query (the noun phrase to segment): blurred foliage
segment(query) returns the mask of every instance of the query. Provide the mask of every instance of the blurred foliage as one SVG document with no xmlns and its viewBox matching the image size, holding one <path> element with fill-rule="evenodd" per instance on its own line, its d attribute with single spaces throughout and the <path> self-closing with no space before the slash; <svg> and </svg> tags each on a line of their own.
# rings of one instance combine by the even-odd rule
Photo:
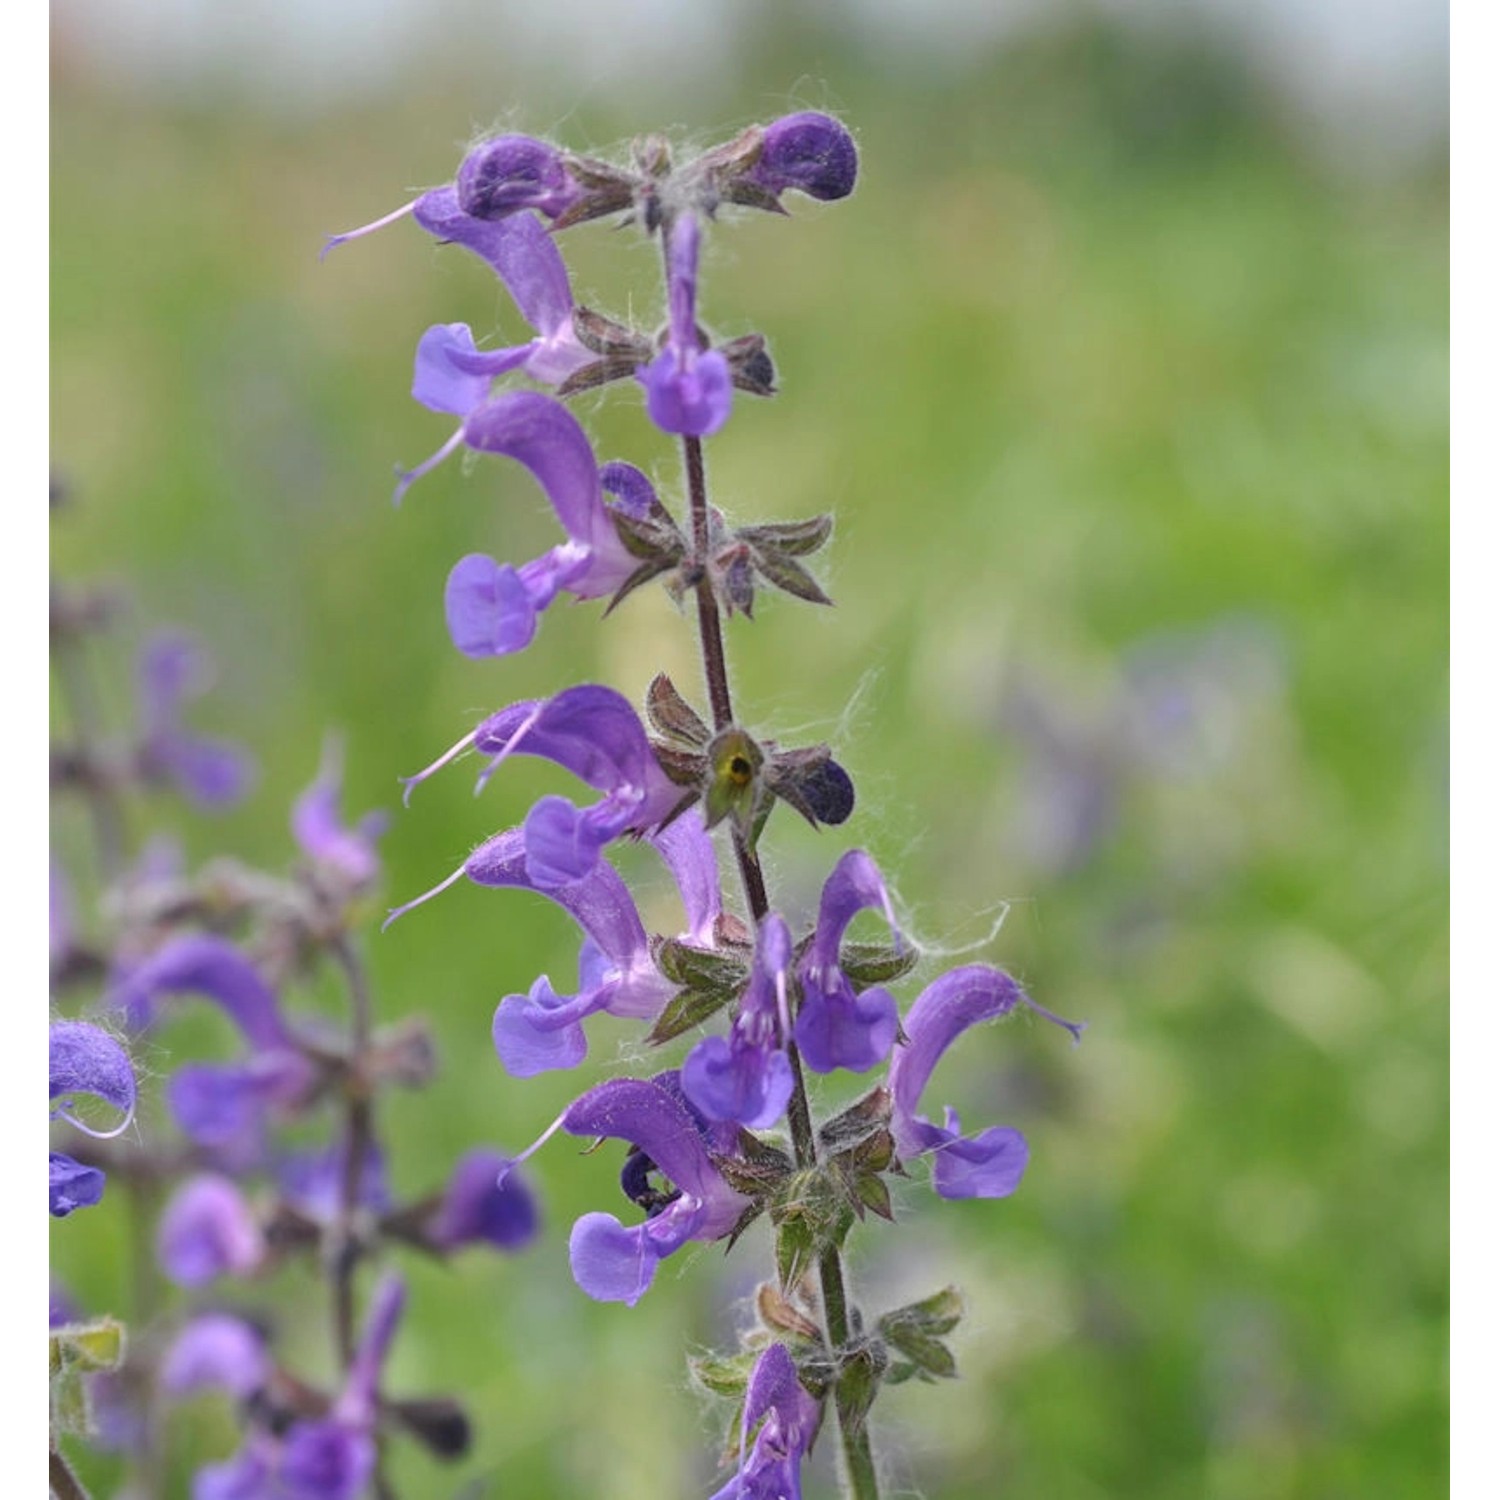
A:
<svg viewBox="0 0 1500 1500">
<path fill-rule="evenodd" d="M 897 67 L 784 16 L 744 58 L 735 87 L 692 100 L 697 139 L 804 104 L 840 109 L 862 142 L 862 187 L 850 203 L 737 223 L 714 238 L 702 313 L 721 333 L 766 332 L 783 391 L 772 403 L 744 399 L 709 455 L 716 502 L 742 520 L 837 512 L 826 613 L 777 597 L 728 631 L 742 711 L 753 726 L 830 737 L 861 795 L 846 836 L 873 849 L 920 938 L 1010 966 L 1047 1005 L 1091 1023 L 1081 1047 L 1024 1021 L 973 1037 L 940 1071 L 928 1100 L 1027 1130 L 1033 1165 L 1012 1201 L 942 1204 L 915 1180 L 900 1197 L 898 1228 L 863 1231 L 855 1276 L 868 1316 L 957 1283 L 971 1308 L 954 1339 L 962 1380 L 893 1390 L 878 1409 L 891 1488 L 939 1497 L 1398 1500 L 1446 1487 L 1446 179 L 1350 180 L 1321 163 L 1236 65 L 1194 41 L 1085 28 L 1024 38 L 955 72 Z M 222 669 L 197 723 L 255 746 L 263 779 L 249 807 L 213 822 L 161 807 L 197 859 L 222 850 L 280 869 L 292 858 L 285 816 L 331 727 L 346 733 L 349 810 L 396 803 L 396 780 L 512 699 L 596 679 L 638 698 L 657 669 L 695 682 L 690 623 L 657 591 L 637 595 L 600 629 L 595 605 L 554 609 L 525 657 L 476 666 L 451 651 L 440 616 L 442 578 L 465 550 L 532 557 L 555 535 L 524 475 L 452 462 L 390 509 L 391 470 L 436 448 L 449 427 L 406 397 L 414 339 L 432 321 L 515 330 L 515 312 L 481 266 L 401 225 L 317 263 L 322 237 L 396 207 L 410 184 L 444 180 L 473 119 L 544 130 L 570 103 L 491 56 L 487 79 L 426 77 L 361 112 L 308 120 L 105 89 L 61 55 L 53 91 L 52 454 L 73 498 L 53 522 L 54 571 L 127 584 L 141 625 L 168 620 L 201 633 Z M 478 1418 L 475 1454 L 455 1472 L 395 1450 L 402 1494 L 708 1494 L 720 1423 L 688 1389 L 684 1352 L 732 1340 L 732 1306 L 769 1267 L 762 1240 L 672 1263 L 638 1309 L 591 1305 L 566 1274 L 567 1224 L 612 1193 L 612 1166 L 555 1142 L 534 1166 L 548 1209 L 543 1243 L 523 1259 L 416 1266 L 391 1389 L 457 1392 Z M 640 1057 L 633 1033 L 602 1018 L 584 1074 L 508 1082 L 487 1042 L 492 1006 L 543 971 L 571 983 L 575 935 L 561 914 L 523 896 L 458 888 L 368 943 L 382 1015 L 429 1014 L 444 1062 L 433 1091 L 392 1099 L 382 1118 L 397 1186 L 420 1191 L 477 1141 L 517 1150 L 586 1082 Z M 430 884 L 562 778 L 516 761 L 473 801 L 463 765 L 421 788 L 384 842 L 392 903 Z M 139 1231 L 117 1193 L 54 1230 L 54 1266 L 86 1313 L 129 1317 Z M 583 301 L 652 318 L 655 258 L 629 236 L 589 227 L 565 242 Z M 674 455 L 623 388 L 581 403 L 602 455 L 632 458 L 679 495 Z M 778 815 L 766 837 L 777 904 L 802 915 L 843 844 Z M 310 1276 L 232 1293 L 274 1297 L 293 1360 L 326 1374 L 326 1326 Z M 557 128 L 567 145 L 596 148 L 664 122 L 644 104 L 590 100 Z M 227 1417 L 205 1403 L 173 1419 L 193 1462 L 227 1452 Z M 70 869 L 87 868 L 85 829 L 60 808 L 54 830 Z M 113 1461 L 80 1454 L 81 1470 L 108 1494 Z"/>
</svg>

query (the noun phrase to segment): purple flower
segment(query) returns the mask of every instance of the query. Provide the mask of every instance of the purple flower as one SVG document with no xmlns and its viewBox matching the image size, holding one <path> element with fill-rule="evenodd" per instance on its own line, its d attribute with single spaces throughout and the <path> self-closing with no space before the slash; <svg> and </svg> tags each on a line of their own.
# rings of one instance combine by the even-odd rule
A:
<svg viewBox="0 0 1500 1500">
<path fill-rule="evenodd" d="M 209 808 L 227 807 L 245 795 L 255 770 L 249 757 L 241 748 L 193 734 L 181 727 L 182 704 L 205 693 L 213 677 L 207 657 L 195 642 L 182 635 L 159 635 L 147 644 L 138 669 L 143 722 L 140 762 L 145 776 L 168 778 L 192 799 Z"/>
<path fill-rule="evenodd" d="M 562 591 L 584 600 L 612 595 L 641 565 L 622 542 L 610 513 L 614 508 L 641 520 L 654 497 L 643 475 L 626 465 L 609 465 L 601 472 L 581 426 L 561 404 L 537 392 L 515 390 L 483 403 L 468 414 L 456 439 L 478 451 L 514 458 L 527 467 L 545 492 L 569 540 L 519 568 L 479 553 L 463 557 L 451 571 L 445 590 L 445 611 L 451 639 L 462 653 L 477 659 L 523 650 L 535 634 L 539 616 Z M 604 501 L 606 491 L 614 497 L 613 507 Z"/>
<path fill-rule="evenodd" d="M 404 780 L 408 791 L 470 744 L 493 758 L 479 779 L 480 788 L 512 752 L 548 758 L 606 794 L 603 800 L 582 812 L 564 797 L 550 795 L 537 803 L 523 824 L 528 878 L 540 888 L 561 886 L 582 878 L 597 864 L 603 846 L 624 833 L 643 834 L 666 819 L 684 801 L 684 791 L 668 779 L 659 767 L 637 713 L 623 696 L 607 687 L 584 685 L 565 690 L 548 700 L 520 702 L 484 720 L 478 728 L 426 770 Z"/>
<path fill-rule="evenodd" d="M 858 162 L 856 147 L 847 128 L 829 116 L 815 112 L 799 112 L 780 118 L 764 128 L 759 158 L 748 176 L 750 181 L 775 197 L 788 190 L 796 190 L 821 201 L 833 201 L 850 195 L 855 184 Z"/>
<path fill-rule="evenodd" d="M 116 982 L 109 1003 L 124 1010 L 137 1027 L 151 1023 L 159 1000 L 170 994 L 199 993 L 219 1003 L 253 1049 L 245 1061 L 232 1065 L 190 1064 L 178 1070 L 168 1086 L 168 1102 L 182 1130 L 201 1144 L 243 1152 L 256 1146 L 267 1112 L 300 1104 L 316 1083 L 317 1073 L 281 1015 L 276 996 L 247 958 L 224 939 L 208 934 L 173 938 Z"/>
<path fill-rule="evenodd" d="M 561 152 L 547 143 L 522 135 L 507 135 L 486 140 L 465 155 L 455 182 L 460 207 L 467 215 L 484 220 L 493 220 L 531 208 L 549 218 L 556 218 L 581 196 L 580 188 L 571 175 Z"/>
<path fill-rule="evenodd" d="M 645 388 L 648 414 L 657 426 L 669 434 L 708 436 L 718 431 L 729 418 L 732 401 L 732 376 L 724 354 L 704 347 L 697 329 L 695 310 L 700 231 L 696 216 L 689 211 L 677 219 L 671 230 L 668 273 L 669 320 L 667 342 L 651 364 L 636 371 Z"/>
<path fill-rule="evenodd" d="M 1010 1127 L 993 1127 L 969 1138 L 962 1136 L 958 1114 L 950 1107 L 945 1112 L 945 1123 L 941 1128 L 915 1112 L 921 1095 L 942 1054 L 961 1033 L 973 1025 L 1008 1014 L 1021 1003 L 1069 1031 L 1078 1041 L 1083 1025 L 1066 1021 L 1030 1000 L 1011 975 L 983 964 L 952 969 L 923 990 L 904 1021 L 908 1040 L 891 1061 L 888 1080 L 892 1098 L 891 1128 L 899 1156 L 906 1160 L 918 1154 L 933 1153 L 932 1184 L 939 1195 L 949 1199 L 1008 1196 L 1018 1185 L 1027 1164 L 1028 1148 L 1022 1133 Z"/>
<path fill-rule="evenodd" d="M 276 1163 L 275 1176 L 283 1198 L 306 1217 L 321 1224 L 333 1224 L 341 1212 L 348 1151 L 345 1145 L 337 1144 L 327 1148 L 285 1154 Z M 358 1184 L 358 1205 L 375 1214 L 387 1212 L 391 1203 L 383 1152 L 373 1143 L 367 1146 Z"/>
<path fill-rule="evenodd" d="M 123 1132 L 133 1120 L 137 1087 L 129 1058 L 120 1044 L 95 1025 L 74 1021 L 53 1021 L 49 1027 L 49 1095 L 51 1119 L 61 1118 L 95 1138 L 110 1138 Z M 49 1212 L 56 1217 L 65 1217 L 76 1209 L 99 1203 L 106 1178 L 99 1168 L 83 1165 L 64 1153 L 53 1152 L 49 1154 Z M 76 1099 L 83 1094 L 102 1100 L 121 1116 L 114 1124 L 104 1129 L 87 1123 L 76 1114 Z"/>
<path fill-rule="evenodd" d="M 588 1052 L 582 1021 L 597 1010 L 639 1019 L 653 1016 L 675 988 L 657 969 L 640 915 L 627 887 L 611 866 L 601 861 L 583 878 L 561 887 L 540 885 L 528 875 L 525 830 L 514 828 L 483 843 L 462 866 L 438 886 L 391 912 L 386 925 L 464 877 L 484 887 L 529 889 L 547 897 L 568 912 L 586 933 L 579 957 L 578 993 L 571 997 L 557 994 L 546 975 L 537 978 L 528 996 L 513 994 L 502 1000 L 494 1016 L 493 1039 L 503 1066 L 515 1078 L 577 1065 Z M 712 845 L 696 813 L 688 813 L 652 840 L 677 881 L 688 917 L 688 935 L 696 942 L 709 941 L 719 910 Z"/>
<path fill-rule="evenodd" d="M 318 777 L 294 804 L 291 823 L 293 835 L 302 851 L 315 865 L 335 873 L 353 889 L 369 885 L 378 875 L 380 866 L 374 843 L 388 825 L 388 815 L 382 811 L 368 813 L 350 828 L 342 824 L 340 813 L 342 778 L 341 752 L 336 740 L 327 741 Z"/>
<path fill-rule="evenodd" d="M 518 1172 L 510 1171 L 510 1159 L 482 1147 L 466 1154 L 459 1162 L 450 1179 L 441 1206 L 428 1232 L 433 1246 L 447 1252 L 472 1244 L 485 1244 L 513 1253 L 533 1241 L 539 1229 L 539 1216 L 534 1194 Z"/>
<path fill-rule="evenodd" d="M 188 1320 L 164 1353 L 159 1377 L 161 1388 L 169 1395 L 181 1398 L 206 1389 L 220 1389 L 243 1401 L 263 1387 L 273 1370 L 264 1335 L 256 1326 L 236 1315 L 220 1312 L 206 1312 Z"/>
<path fill-rule="evenodd" d="M 157 1257 L 165 1273 L 179 1285 L 201 1287 L 224 1275 L 249 1276 L 261 1265 L 266 1253 L 265 1240 L 255 1214 L 233 1181 L 217 1174 L 201 1174 L 184 1181 L 163 1211 L 157 1238 Z"/>
<path fill-rule="evenodd" d="M 820 1074 L 843 1068 L 862 1074 L 889 1054 L 899 1028 L 896 1001 L 884 988 L 872 987 L 859 994 L 839 966 L 840 945 L 844 932 L 857 913 L 868 908 L 882 909 L 895 936 L 897 926 L 886 889 L 872 858 L 862 850 L 851 850 L 841 858 L 823 887 L 814 937 L 798 969 L 804 997 L 796 1020 L 795 1039 L 808 1066 Z"/>
<path fill-rule="evenodd" d="M 819 1406 L 800 1385 L 794 1362 L 783 1344 L 770 1345 L 757 1360 L 747 1381 L 740 1446 L 740 1462 L 736 1475 L 710 1500 L 801 1500 L 800 1464 L 818 1428 Z"/>
<path fill-rule="evenodd" d="M 481 142 L 464 157 L 455 183 L 434 189 L 374 221 L 357 229 L 328 237 L 319 258 L 337 246 L 366 235 L 409 215 L 440 240 L 461 243 L 493 261 L 484 232 L 498 229 L 509 216 L 529 209 L 553 219 L 573 204 L 582 194 L 558 149 L 531 137 L 508 135 Z"/>
<path fill-rule="evenodd" d="M 238 1455 L 227 1462 L 199 1471 L 194 1480 L 193 1500 L 358 1500 L 365 1495 L 375 1468 L 379 1376 L 404 1305 L 405 1287 L 398 1276 L 389 1275 L 377 1286 L 365 1330 L 344 1386 L 327 1418 L 293 1422 L 279 1435 L 255 1428 Z"/>
<path fill-rule="evenodd" d="M 777 914 L 771 912 L 762 922 L 750 979 L 728 1038 L 710 1036 L 691 1049 L 682 1066 L 681 1086 L 689 1102 L 708 1119 L 735 1122 L 751 1129 L 767 1129 L 781 1117 L 791 1096 L 794 1079 L 783 1041 L 790 1032 L 786 987 L 787 971 L 791 961 L 791 939 L 785 924 Z"/>
<path fill-rule="evenodd" d="M 660 1080 L 619 1079 L 597 1086 L 570 1104 L 558 1123 L 569 1133 L 586 1138 L 607 1137 L 626 1141 L 672 1188 L 643 1224 L 628 1228 L 612 1215 L 600 1212 L 586 1214 L 576 1222 L 569 1239 L 570 1263 L 576 1283 L 593 1299 L 634 1305 L 650 1286 L 659 1262 L 691 1240 L 714 1241 L 731 1231 L 749 1202 L 727 1184 L 710 1159 L 708 1128 L 697 1120 L 680 1093 Z"/>
</svg>

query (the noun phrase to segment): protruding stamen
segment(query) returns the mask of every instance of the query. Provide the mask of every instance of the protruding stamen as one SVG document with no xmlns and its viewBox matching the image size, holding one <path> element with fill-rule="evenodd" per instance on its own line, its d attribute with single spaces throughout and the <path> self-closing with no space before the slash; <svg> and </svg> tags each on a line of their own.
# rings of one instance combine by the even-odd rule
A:
<svg viewBox="0 0 1500 1500">
<path fill-rule="evenodd" d="M 467 861 L 439 884 L 405 904 L 390 910 L 380 929 L 383 932 L 398 918 L 446 890 L 467 874 Z"/>
<path fill-rule="evenodd" d="M 452 761 L 473 744 L 477 734 L 476 730 L 463 737 L 433 762 L 414 775 L 397 778 L 403 786 L 402 800 L 404 806 L 409 806 L 410 795 L 416 786 L 427 779 Z"/>
<path fill-rule="evenodd" d="M 399 220 L 412 212 L 418 200 L 413 201 L 370 223 L 350 231 L 328 237 L 318 256 L 321 263 L 333 248 L 344 243 L 364 236 Z"/>
<path fill-rule="evenodd" d="M 448 441 L 426 460 L 411 470 L 397 470 L 399 481 L 393 493 L 393 504 L 399 506 L 408 488 L 418 479 L 440 464 L 462 443 L 465 429 L 461 426 Z"/>
<path fill-rule="evenodd" d="M 1081 1040 L 1082 1034 L 1087 1027 L 1088 1022 L 1071 1022 L 1031 999 L 1023 990 L 1020 995 L 1021 1000 L 1030 1009 L 1070 1033 L 1076 1046 Z"/>
<path fill-rule="evenodd" d="M 476 798 L 482 792 L 488 781 L 501 765 L 516 749 L 519 743 L 536 724 L 551 700 L 545 699 L 540 701 L 529 715 L 524 719 L 499 752 L 495 754 L 476 780 L 475 793 Z"/>
<path fill-rule="evenodd" d="M 497 1178 L 497 1185 L 503 1185 L 512 1171 L 542 1147 L 562 1126 L 566 1113 L 559 1115 L 534 1142 L 515 1157 L 509 1160 L 501 1170 Z"/>
</svg>

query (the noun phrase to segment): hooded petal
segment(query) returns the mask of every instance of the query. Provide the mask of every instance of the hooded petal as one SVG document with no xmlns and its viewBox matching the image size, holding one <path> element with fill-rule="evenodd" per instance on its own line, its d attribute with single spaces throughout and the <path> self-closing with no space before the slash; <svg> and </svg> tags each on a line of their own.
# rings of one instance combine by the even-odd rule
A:
<svg viewBox="0 0 1500 1500">
<path fill-rule="evenodd" d="M 464 425 L 464 441 L 474 449 L 515 459 L 528 469 L 541 487 L 569 538 L 590 547 L 605 534 L 604 527 L 610 524 L 604 510 L 596 462 L 586 434 L 571 413 L 557 401 L 533 391 L 513 391 L 494 398 L 471 413 Z"/>
<path fill-rule="evenodd" d="M 127 1128 L 135 1112 L 136 1084 L 129 1057 L 119 1043 L 98 1027 L 79 1021 L 53 1021 L 49 1027 L 49 1098 L 54 1116 L 63 1118 L 88 1134 L 103 1138 L 115 1136 Z M 111 1127 L 103 1129 L 83 1123 L 72 1110 L 73 1096 L 83 1094 L 102 1099 L 121 1115 Z"/>
<path fill-rule="evenodd" d="M 468 215 L 481 220 L 497 220 L 528 208 L 554 219 L 581 196 L 581 189 L 571 176 L 562 153 L 548 143 L 523 135 L 505 135 L 482 141 L 464 157 L 455 181 L 458 205 Z"/>
<path fill-rule="evenodd" d="M 651 841 L 670 871 L 682 898 L 687 924 L 684 939 L 696 946 L 711 948 L 715 943 L 715 930 L 722 911 L 722 893 L 718 863 L 711 837 L 704 828 L 701 809 L 691 808 L 651 836 Z"/>
<path fill-rule="evenodd" d="M 840 122 L 825 114 L 809 111 L 783 116 L 764 128 L 760 156 L 750 175 L 752 181 L 776 196 L 790 188 L 822 201 L 833 201 L 850 195 L 856 182 L 858 162 L 857 150 L 849 132 Z"/>
<path fill-rule="evenodd" d="M 584 1137 L 602 1136 L 620 1139 L 642 1150 L 669 1180 L 703 1207 L 705 1217 L 693 1228 L 693 1237 L 712 1240 L 729 1231 L 749 1201 L 728 1186 L 712 1163 L 702 1132 L 683 1101 L 654 1080 L 618 1079 L 600 1085 L 578 1098 L 564 1113 L 561 1124 L 569 1133 Z"/>
<path fill-rule="evenodd" d="M 112 991 L 108 1003 L 125 1010 L 135 1026 L 150 1024 L 157 1001 L 169 995 L 201 994 L 219 1003 L 253 1047 L 265 1049 L 289 1048 L 295 1044 L 281 1014 L 276 996 L 247 957 L 224 939 L 211 935 L 195 934 L 169 940 L 146 960 L 128 972 Z"/>
</svg>

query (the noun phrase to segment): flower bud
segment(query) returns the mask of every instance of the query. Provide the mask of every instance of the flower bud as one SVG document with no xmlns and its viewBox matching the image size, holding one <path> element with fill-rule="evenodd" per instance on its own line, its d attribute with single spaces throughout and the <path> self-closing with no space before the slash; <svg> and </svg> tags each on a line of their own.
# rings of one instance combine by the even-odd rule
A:
<svg viewBox="0 0 1500 1500">
<path fill-rule="evenodd" d="M 832 201 L 848 196 L 854 188 L 857 171 L 857 152 L 852 137 L 844 126 L 824 113 L 802 112 L 780 118 L 765 127 L 760 157 L 751 175 L 754 181 L 774 195 L 793 188 L 821 201 Z"/>
<path fill-rule="evenodd" d="M 485 141 L 468 153 L 458 171 L 455 187 L 462 212 L 482 220 L 496 220 L 523 209 L 534 209 L 553 219 L 581 194 L 564 165 L 562 154 L 550 145 L 530 137 L 510 134 Z"/>
</svg>

